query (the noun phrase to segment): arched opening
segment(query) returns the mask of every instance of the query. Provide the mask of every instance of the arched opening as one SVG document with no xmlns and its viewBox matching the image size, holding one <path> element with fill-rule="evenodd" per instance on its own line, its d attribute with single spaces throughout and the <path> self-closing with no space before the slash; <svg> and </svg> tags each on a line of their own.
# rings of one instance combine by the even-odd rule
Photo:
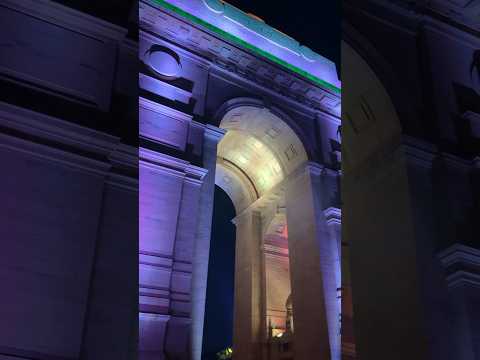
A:
<svg viewBox="0 0 480 360">
<path fill-rule="evenodd" d="M 292 341 L 290 324 L 295 312 L 289 301 L 291 290 L 287 223 L 285 207 L 285 184 L 290 174 L 308 162 L 307 153 L 299 137 L 283 119 L 266 107 L 248 104 L 232 108 L 224 113 L 219 126 L 227 131 L 218 146 L 216 173 L 216 185 L 226 193 L 234 205 L 235 211 L 236 234 L 235 276 L 234 285 L 235 289 L 234 342 L 234 351 L 243 351 L 242 342 L 247 348 L 252 342 L 265 343 L 278 343 L 283 335 L 289 332 Z M 280 350 L 286 353 L 290 352 L 289 344 L 284 341 Z M 238 224 L 248 216 L 248 226 Z M 207 305 L 212 295 L 208 289 Z M 274 358 L 267 354 L 264 359 Z M 209 315 L 207 307 L 207 319 Z"/>
</svg>

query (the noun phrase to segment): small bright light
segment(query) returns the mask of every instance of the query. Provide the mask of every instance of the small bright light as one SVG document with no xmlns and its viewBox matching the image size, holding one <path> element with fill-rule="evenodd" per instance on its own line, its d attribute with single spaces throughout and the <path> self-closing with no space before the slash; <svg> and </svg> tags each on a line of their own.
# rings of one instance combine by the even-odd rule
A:
<svg viewBox="0 0 480 360">
<path fill-rule="evenodd" d="M 240 163 L 245 164 L 248 162 L 248 159 L 242 155 L 240 155 L 239 154 L 238 159 L 240 162 Z"/>
<path fill-rule="evenodd" d="M 278 163 L 274 163 L 273 166 L 274 171 L 278 173 L 280 173 L 281 169 L 280 165 Z"/>
<path fill-rule="evenodd" d="M 263 144 L 259 141 L 258 140 L 254 140 L 254 147 L 258 149 L 262 149 L 263 148 Z"/>
</svg>

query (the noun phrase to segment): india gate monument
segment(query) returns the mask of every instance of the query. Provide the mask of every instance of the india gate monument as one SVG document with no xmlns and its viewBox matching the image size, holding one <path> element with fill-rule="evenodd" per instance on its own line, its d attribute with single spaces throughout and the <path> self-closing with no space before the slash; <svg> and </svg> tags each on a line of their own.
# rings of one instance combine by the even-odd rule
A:
<svg viewBox="0 0 480 360">
<path fill-rule="evenodd" d="M 340 228 L 341 218 L 339 189 L 341 87 L 335 64 L 287 35 L 271 27 L 261 19 L 218 0 L 170 1 L 141 1 L 139 11 L 139 53 L 141 68 L 139 74 L 140 192 L 139 284 L 140 288 L 139 359 L 154 359 L 201 359 L 206 300 L 213 204 L 215 186 L 220 187 L 234 203 L 235 251 L 233 338 L 233 357 L 240 360 L 281 359 L 301 359 L 341 359 L 341 250 Z"/>
<path fill-rule="evenodd" d="M 280 10 L 280 0 L 0 0 L 0 360 L 480 360 L 480 0 L 341 0 L 284 2 L 290 7 Z M 321 41 L 337 36 L 339 59 Z M 294 30 L 303 22 L 311 24 L 304 36 Z M 342 6 L 341 14 L 330 14 L 332 3 Z M 324 25 L 331 16 L 339 29 Z"/>
</svg>

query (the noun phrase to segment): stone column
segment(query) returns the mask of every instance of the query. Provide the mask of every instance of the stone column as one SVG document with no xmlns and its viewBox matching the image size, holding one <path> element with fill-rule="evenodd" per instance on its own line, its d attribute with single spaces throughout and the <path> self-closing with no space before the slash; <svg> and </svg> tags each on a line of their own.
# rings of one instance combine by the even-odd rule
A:
<svg viewBox="0 0 480 360">
<path fill-rule="evenodd" d="M 294 325 L 294 351 L 296 360 L 318 359 L 323 360 L 340 359 L 340 340 L 338 314 L 337 287 L 336 283 L 338 267 L 335 257 L 336 252 L 338 257 L 338 245 L 335 238 L 330 235 L 323 210 L 321 195 L 322 189 L 321 173 L 322 169 L 318 164 L 309 163 L 291 176 L 287 184 L 286 201 L 290 263 Z"/>
<path fill-rule="evenodd" d="M 400 147 L 393 151 L 387 148 L 367 163 L 344 173 L 342 180 L 342 240 L 348 243 L 349 251 L 355 332 L 356 352 L 359 358 L 368 360 L 395 359 L 425 360 L 430 358 L 425 330 L 424 313 L 421 304 L 420 282 L 418 270 L 418 256 L 417 241 L 429 241 L 427 237 L 421 240 L 416 237 L 414 224 L 411 185 L 404 148 Z M 429 162 L 427 154 L 419 153 L 411 157 L 421 162 Z M 425 206 L 416 202 L 417 212 L 424 212 Z M 430 220 L 423 217 L 425 229 L 429 229 Z"/>
<path fill-rule="evenodd" d="M 261 267 L 261 256 L 262 237 L 261 216 L 259 212 L 248 209 L 234 219 L 236 228 L 235 283 L 234 318 L 234 328 L 233 355 L 236 360 L 261 360 L 261 339 L 262 329 L 261 325 L 262 321 L 261 310 L 261 280 L 262 276 Z"/>
<path fill-rule="evenodd" d="M 446 271 L 447 276 L 446 279 L 449 289 L 452 309 L 452 322 L 455 348 L 456 358 L 460 360 L 476 360 L 480 358 L 480 345 L 478 339 L 480 335 L 480 315 L 479 311 L 480 293 L 480 251 L 471 247 L 455 244 L 438 255 Z"/>
<path fill-rule="evenodd" d="M 324 212 L 325 217 L 329 233 L 329 242 L 328 240 L 330 255 L 330 260 L 334 261 L 333 267 L 335 276 L 336 306 L 336 320 L 337 322 L 335 330 L 336 334 L 330 334 L 332 351 L 332 358 L 336 359 L 340 359 L 341 355 L 341 330 L 342 324 L 341 320 L 342 312 L 342 265 L 341 258 L 342 254 L 341 227 L 341 209 L 334 207 L 329 207 Z M 334 352 L 337 356 L 333 356 Z"/>
<path fill-rule="evenodd" d="M 198 218 L 196 229 L 196 238 L 194 246 L 193 263 L 191 310 L 192 325 L 191 332 L 191 344 L 192 360 L 200 360 L 202 354 L 203 334 L 206 294 L 208 273 L 209 255 L 215 186 L 215 173 L 217 153 L 217 145 L 225 133 L 222 129 L 209 125 L 207 125 L 204 132 L 202 155 L 203 159 L 203 167 L 208 170 L 201 189 Z"/>
</svg>

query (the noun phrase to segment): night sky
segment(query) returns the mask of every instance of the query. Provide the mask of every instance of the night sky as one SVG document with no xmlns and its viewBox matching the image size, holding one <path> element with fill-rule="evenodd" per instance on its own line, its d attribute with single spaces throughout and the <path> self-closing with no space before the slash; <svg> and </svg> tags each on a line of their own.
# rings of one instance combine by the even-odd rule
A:
<svg viewBox="0 0 480 360">
<path fill-rule="evenodd" d="M 235 217 L 235 212 L 232 202 L 224 191 L 216 187 L 215 196 L 209 269 L 205 321 L 203 355 L 203 360 L 216 360 L 216 353 L 221 350 L 232 345 L 233 331 L 234 266 L 235 260 L 235 226 L 229 221 Z M 244 11 L 257 15 L 271 26 L 287 34 L 308 47 L 336 63 L 338 72 L 340 60 L 341 19 L 341 1 L 283 1 L 251 0 L 228 0 L 229 3 Z"/>
<path fill-rule="evenodd" d="M 261 18 L 269 25 L 285 33 L 325 57 L 336 63 L 338 72 L 340 60 L 341 20 L 341 0 L 280 1 L 258 0 L 227 0 L 228 3 L 248 13 L 251 13 Z"/>
</svg>

